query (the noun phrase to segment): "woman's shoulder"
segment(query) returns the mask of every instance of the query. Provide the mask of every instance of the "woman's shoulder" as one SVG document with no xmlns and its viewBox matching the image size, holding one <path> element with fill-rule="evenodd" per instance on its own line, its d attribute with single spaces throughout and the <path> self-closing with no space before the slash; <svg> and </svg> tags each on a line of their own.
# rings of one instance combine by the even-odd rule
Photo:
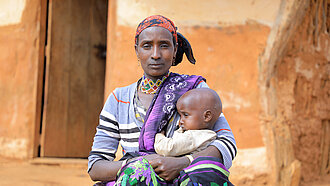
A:
<svg viewBox="0 0 330 186">
<path fill-rule="evenodd" d="M 184 74 L 173 72 L 171 72 L 171 75 L 174 76 L 180 76 L 184 78 L 195 77 L 197 77 L 201 75 L 188 74 Z"/>
<path fill-rule="evenodd" d="M 200 77 L 199 79 L 200 81 L 196 87 L 197 88 L 209 88 L 209 87 L 206 82 L 206 79 L 203 77 L 199 75 L 192 75 L 184 74 L 174 73 L 172 72 L 173 77 L 178 76 L 182 77 L 184 79 L 193 78 Z"/>
<path fill-rule="evenodd" d="M 209 87 L 205 81 L 201 81 L 196 87 L 197 88 L 209 88 Z"/>
<path fill-rule="evenodd" d="M 108 103 L 111 100 L 116 100 L 117 102 L 126 103 L 130 103 L 134 95 L 134 92 L 136 88 L 136 82 L 132 84 L 127 86 L 115 88 L 109 95 L 107 101 Z"/>
<path fill-rule="evenodd" d="M 135 89 L 137 85 L 137 82 L 135 82 L 127 86 L 122 87 L 118 87 L 114 89 L 116 90 L 112 91 L 117 94 L 126 93 L 127 93 Z"/>
</svg>

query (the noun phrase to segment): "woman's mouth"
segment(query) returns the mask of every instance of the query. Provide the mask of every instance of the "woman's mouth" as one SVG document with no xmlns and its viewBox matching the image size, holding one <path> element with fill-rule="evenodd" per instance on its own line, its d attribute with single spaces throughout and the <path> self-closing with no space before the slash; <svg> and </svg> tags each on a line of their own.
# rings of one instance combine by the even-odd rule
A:
<svg viewBox="0 0 330 186">
<path fill-rule="evenodd" d="M 152 68 L 158 68 L 164 65 L 162 64 L 150 64 L 148 65 Z"/>
</svg>

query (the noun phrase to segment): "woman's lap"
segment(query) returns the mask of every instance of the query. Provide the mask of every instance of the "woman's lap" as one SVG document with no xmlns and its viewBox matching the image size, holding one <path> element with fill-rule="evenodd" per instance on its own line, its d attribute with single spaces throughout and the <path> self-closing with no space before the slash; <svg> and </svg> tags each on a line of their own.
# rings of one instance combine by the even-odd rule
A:
<svg viewBox="0 0 330 186">
<path fill-rule="evenodd" d="M 141 157 L 136 160 L 131 162 L 123 167 L 118 173 L 116 182 L 109 182 L 103 185 L 111 186 L 112 185 L 124 185 L 128 186 L 133 185 L 170 185 L 174 186 L 197 185 L 210 185 L 214 186 L 219 185 L 224 186 L 228 186 L 232 185 L 228 179 L 229 173 L 218 158 L 210 157 L 199 157 L 194 160 L 188 167 L 181 171 L 179 176 L 171 183 L 166 182 L 155 173 L 153 169 L 150 165 L 147 160 Z"/>
<path fill-rule="evenodd" d="M 180 172 L 180 176 L 173 183 L 177 182 L 179 183 L 174 185 L 178 185 L 211 185 L 215 185 L 213 186 L 219 185 L 223 186 L 224 185 L 232 185 L 230 181 L 228 180 L 229 172 L 218 158 L 210 157 L 197 157 L 191 164 L 191 165 L 186 168 L 182 171 Z"/>
</svg>

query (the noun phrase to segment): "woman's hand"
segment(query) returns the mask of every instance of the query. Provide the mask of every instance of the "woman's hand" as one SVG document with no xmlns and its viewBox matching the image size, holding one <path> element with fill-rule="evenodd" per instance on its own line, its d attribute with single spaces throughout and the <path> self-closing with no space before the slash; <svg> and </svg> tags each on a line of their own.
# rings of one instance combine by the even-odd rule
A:
<svg viewBox="0 0 330 186">
<path fill-rule="evenodd" d="M 145 156 L 145 157 L 158 175 L 159 176 L 167 181 L 171 181 L 179 176 L 180 172 L 181 171 L 185 168 L 189 166 L 191 162 L 190 161 L 187 157 L 183 156 L 184 157 L 164 157 L 160 155 L 156 154 L 152 154 L 152 155 Z M 211 156 L 219 158 L 223 159 L 222 158 L 221 154 L 219 151 L 215 146 L 209 146 L 208 148 L 204 149 L 205 150 L 193 154 L 192 157 L 196 158 L 200 156 Z"/>
<path fill-rule="evenodd" d="M 163 157 L 164 156 L 162 156 L 158 154 L 152 154 L 144 156 L 143 157 L 147 160 L 149 161 L 147 162 L 150 162 Z"/>
<path fill-rule="evenodd" d="M 154 157 L 152 158 L 154 159 L 148 160 L 150 164 L 153 168 L 157 174 L 159 176 L 167 181 L 171 181 L 179 176 L 180 171 L 181 171 L 191 163 L 187 157 L 165 157 L 158 155 L 157 154 L 158 158 Z"/>
</svg>

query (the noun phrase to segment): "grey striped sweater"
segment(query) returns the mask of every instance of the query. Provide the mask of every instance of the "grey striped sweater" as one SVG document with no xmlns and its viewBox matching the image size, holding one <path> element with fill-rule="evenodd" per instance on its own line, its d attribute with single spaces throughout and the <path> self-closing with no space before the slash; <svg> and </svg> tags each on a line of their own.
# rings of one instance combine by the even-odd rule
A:
<svg viewBox="0 0 330 186">
<path fill-rule="evenodd" d="M 127 152 L 135 152 L 139 150 L 138 140 L 143 123 L 136 119 L 133 103 L 134 94 L 138 83 L 134 83 L 125 87 L 115 89 L 108 98 L 101 112 L 99 122 L 90 154 L 88 158 L 88 172 L 96 161 L 104 159 L 105 160 L 113 161 L 120 141 L 124 153 Z M 232 161 L 236 155 L 237 151 L 236 144 L 233 134 L 223 114 L 221 114 L 215 125 L 213 130 L 217 133 L 217 139 L 209 145 L 216 146 L 222 154 L 225 167 L 228 169 L 232 166 Z M 166 136 L 171 138 L 179 120 L 179 114 L 176 113 L 168 126 Z M 206 83 L 202 81 L 197 88 L 208 87 Z"/>
</svg>

